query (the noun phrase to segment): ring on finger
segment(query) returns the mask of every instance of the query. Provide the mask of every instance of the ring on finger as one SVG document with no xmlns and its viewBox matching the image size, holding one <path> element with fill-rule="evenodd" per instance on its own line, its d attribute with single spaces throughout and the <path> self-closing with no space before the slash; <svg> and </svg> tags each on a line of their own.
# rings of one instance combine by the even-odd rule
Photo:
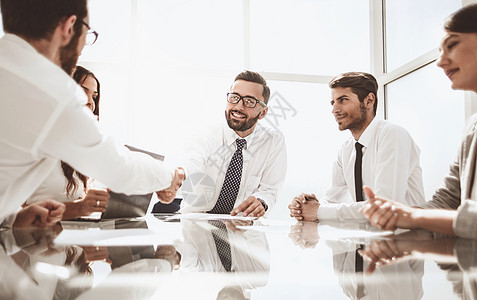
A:
<svg viewBox="0 0 477 300">
<path fill-rule="evenodd" d="M 100 203 L 99 199 L 96 203 L 96 206 L 99 207 Z"/>
</svg>

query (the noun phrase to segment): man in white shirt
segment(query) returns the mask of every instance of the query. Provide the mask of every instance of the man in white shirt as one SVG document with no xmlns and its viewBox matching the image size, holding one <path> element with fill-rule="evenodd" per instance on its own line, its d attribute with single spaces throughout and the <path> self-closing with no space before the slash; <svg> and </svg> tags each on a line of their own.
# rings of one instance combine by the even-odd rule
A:
<svg viewBox="0 0 477 300">
<path fill-rule="evenodd" d="M 264 118 L 268 110 L 267 104 L 270 96 L 270 91 L 264 78 L 256 72 L 245 71 L 237 75 L 227 97 L 227 103 L 225 114 L 227 124 L 214 129 L 198 142 L 185 163 L 184 168 L 187 178 L 182 189 L 184 198 L 181 204 L 181 212 L 205 212 L 234 215 L 241 213 L 245 216 L 251 216 L 260 217 L 273 207 L 277 200 L 279 187 L 283 182 L 286 174 L 287 158 L 285 143 L 282 133 L 274 129 L 261 126 L 258 121 Z"/>
<path fill-rule="evenodd" d="M 81 173 L 98 180 L 114 191 L 130 194 L 140 194 L 163 190 L 161 198 L 171 201 L 184 176 L 179 170 L 173 171 L 147 155 L 130 152 L 126 148 L 117 146 L 113 139 L 102 135 L 92 112 L 84 105 L 87 99 L 85 93 L 70 76 L 88 36 L 93 37 L 92 42 L 98 37 L 88 24 L 87 0 L 44 0 L 40 1 L 24 0 L 2 0 L 0 4 L 5 35 L 0 41 L 0 133 L 0 221 L 7 225 L 43 225 L 60 219 L 65 206 L 48 199 L 22 209 L 18 213 L 16 219 L 14 214 L 62 159 Z"/>
<path fill-rule="evenodd" d="M 375 119 L 377 104 L 377 91 L 378 85 L 376 79 L 370 74 L 358 72 L 340 74 L 329 83 L 332 93 L 332 110 L 340 130 L 350 130 L 352 137 L 344 143 L 333 166 L 332 185 L 323 198 L 318 200 L 314 194 L 302 194 L 294 199 L 289 206 L 290 216 L 300 220 L 308 221 L 325 220 L 366 220 L 359 210 L 364 204 L 362 188 L 363 184 L 380 191 L 378 193 L 412 206 L 424 203 L 424 197 L 422 177 L 422 171 L 419 164 L 419 149 L 408 132 L 404 129 L 387 121 Z"/>
</svg>

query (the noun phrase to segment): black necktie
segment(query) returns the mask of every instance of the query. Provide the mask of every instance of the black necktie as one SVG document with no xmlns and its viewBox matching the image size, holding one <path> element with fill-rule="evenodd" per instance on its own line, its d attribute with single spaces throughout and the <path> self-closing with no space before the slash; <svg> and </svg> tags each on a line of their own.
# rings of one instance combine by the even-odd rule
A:
<svg viewBox="0 0 477 300">
<path fill-rule="evenodd" d="M 226 226 L 222 221 L 212 220 L 208 222 L 217 228 L 211 229 L 212 236 L 213 236 L 219 258 L 223 266 L 227 272 L 231 272 L 231 263 L 232 265 L 231 256 L 231 249 L 230 244 L 228 240 L 228 234 Z"/>
<path fill-rule="evenodd" d="M 354 170 L 355 180 L 355 193 L 357 202 L 364 201 L 362 186 L 363 186 L 362 177 L 362 151 L 363 145 L 357 142 L 355 143 L 356 155 L 355 166 Z M 361 244 L 360 247 L 356 250 L 355 255 L 355 271 L 357 274 L 357 293 L 356 295 L 358 300 L 364 296 L 364 286 L 362 280 L 363 264 L 363 260 L 362 256 L 358 252 L 358 250 L 362 249 Z"/>
<path fill-rule="evenodd" d="M 355 180 L 355 190 L 356 200 L 357 202 L 362 201 L 364 200 L 362 186 L 363 186 L 362 177 L 362 151 L 363 145 L 359 144 L 361 143 L 356 142 L 355 144 L 356 152 L 356 157 L 354 170 Z"/>
<path fill-rule="evenodd" d="M 364 247 L 364 246 L 360 244 L 355 252 L 355 269 L 357 284 L 357 288 L 356 293 L 357 299 L 360 299 L 365 295 L 364 290 L 363 275 L 362 277 L 363 271 L 363 259 L 361 255 L 360 255 L 358 251 L 365 248 Z"/>
<path fill-rule="evenodd" d="M 209 213 L 224 214 L 229 214 L 232 210 L 236 201 L 240 185 L 242 174 L 243 163 L 243 159 L 242 150 L 246 144 L 246 139 L 236 139 L 237 149 L 233 155 L 227 170 L 222 188 L 217 201 L 213 209 L 209 211 Z"/>
</svg>

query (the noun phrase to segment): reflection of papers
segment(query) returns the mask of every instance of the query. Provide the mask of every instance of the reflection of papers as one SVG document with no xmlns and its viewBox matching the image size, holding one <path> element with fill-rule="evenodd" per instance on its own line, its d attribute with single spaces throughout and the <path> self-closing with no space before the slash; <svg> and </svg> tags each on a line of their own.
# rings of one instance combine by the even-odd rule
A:
<svg viewBox="0 0 477 300">
<path fill-rule="evenodd" d="M 219 214 L 197 213 L 186 213 L 184 214 L 179 214 L 168 217 L 166 220 L 182 219 L 201 220 L 239 220 L 248 221 L 258 219 L 255 217 L 245 217 L 237 215 L 238 216 L 234 216 L 223 214 Z"/>
<path fill-rule="evenodd" d="M 67 220 L 68 221 L 61 221 L 62 228 L 65 230 L 84 230 L 92 228 L 109 229 L 115 229 L 115 221 L 113 220 L 101 221 L 96 222 L 90 221 L 92 222 L 86 221 L 74 221 L 76 220 L 71 221 Z"/>
<path fill-rule="evenodd" d="M 104 230 L 94 229 L 92 230 L 63 230 L 60 234 L 54 241 L 54 245 L 81 245 L 104 246 L 144 245 L 161 244 L 172 244 L 173 239 L 167 234 L 154 232 L 148 229 L 132 229 L 110 230 Z"/>
<path fill-rule="evenodd" d="M 265 218 L 260 218 L 258 222 L 254 222 L 254 226 L 240 226 L 242 225 L 235 226 L 239 229 L 246 230 L 250 230 L 265 233 L 279 233 L 288 234 L 292 225 L 296 224 L 296 220 L 273 220 Z"/>
</svg>

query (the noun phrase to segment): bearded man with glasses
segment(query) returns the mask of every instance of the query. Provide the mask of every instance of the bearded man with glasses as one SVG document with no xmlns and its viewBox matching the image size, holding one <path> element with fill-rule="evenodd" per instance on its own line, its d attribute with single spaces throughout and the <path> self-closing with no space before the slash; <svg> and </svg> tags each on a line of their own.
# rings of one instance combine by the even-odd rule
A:
<svg viewBox="0 0 477 300">
<path fill-rule="evenodd" d="M 240 213 L 244 216 L 261 217 L 274 206 L 278 198 L 278 191 L 284 180 L 287 166 L 287 156 L 284 137 L 282 133 L 273 128 L 262 126 L 258 121 L 263 119 L 267 115 L 270 91 L 265 79 L 258 73 L 250 71 L 244 71 L 237 75 L 227 95 L 225 113 L 226 123 L 218 128 L 214 128 L 199 140 L 184 165 L 186 176 L 186 181 L 182 190 L 184 198 L 181 204 L 181 212 L 203 212 L 236 215 Z"/>
</svg>

